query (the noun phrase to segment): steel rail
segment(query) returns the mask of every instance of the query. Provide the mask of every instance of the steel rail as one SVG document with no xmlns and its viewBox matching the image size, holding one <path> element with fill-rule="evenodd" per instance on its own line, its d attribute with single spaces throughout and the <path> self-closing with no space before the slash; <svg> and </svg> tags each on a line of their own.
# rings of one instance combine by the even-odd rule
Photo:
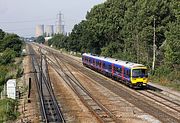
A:
<svg viewBox="0 0 180 123">
<path fill-rule="evenodd" d="M 46 112 L 43 99 L 42 92 L 41 92 L 39 80 L 38 81 L 37 71 L 35 67 L 35 63 L 34 63 L 35 61 L 38 67 L 40 72 L 40 69 L 38 65 L 37 59 L 35 57 L 35 52 L 32 47 L 33 46 L 28 45 L 30 50 L 31 54 L 33 54 L 33 56 L 31 56 L 31 60 L 32 64 L 33 68 L 32 66 L 34 72 L 35 72 L 37 73 L 34 73 L 35 79 L 36 83 L 35 81 L 36 84 L 39 97 L 41 110 L 41 114 L 43 122 L 46 122 L 47 123 L 47 119 Z"/>
<path fill-rule="evenodd" d="M 59 108 L 59 106 L 54 94 L 52 87 L 50 83 L 50 80 L 48 71 L 47 67 L 48 68 L 46 60 L 47 59 L 42 56 L 43 55 L 41 51 L 40 52 L 41 61 L 40 65 L 41 64 L 40 66 L 37 60 L 38 59 L 32 58 L 32 62 L 34 71 L 37 71 L 35 67 L 35 64 L 34 63 L 35 61 L 39 71 L 40 76 L 39 74 L 39 82 L 38 79 L 37 74 L 35 74 L 37 88 L 39 97 L 41 110 L 42 122 L 43 122 L 47 123 L 52 121 L 48 121 L 51 119 L 48 119 L 48 115 L 46 109 L 45 102 L 43 102 L 47 99 L 43 96 L 44 94 L 43 92 L 45 88 L 42 88 L 42 79 L 45 81 L 43 81 L 45 85 L 48 92 L 49 97 L 50 101 L 51 99 L 54 107 L 55 107 L 55 111 L 56 113 L 54 114 L 54 118 L 56 118 L 59 120 L 55 121 L 52 122 L 56 122 L 65 123 L 65 119 L 64 119 L 62 111 Z M 42 57 L 45 61 L 45 74 L 42 68 Z M 31 51 L 33 52 L 34 56 L 36 55 L 37 57 L 37 52 L 36 54 L 34 50 L 31 45 Z M 46 73 L 46 77 L 45 75 Z"/>
<path fill-rule="evenodd" d="M 88 92 L 90 91 L 86 91 L 88 90 L 84 88 L 84 87 L 79 81 L 72 73 L 66 65 L 62 62 L 61 62 L 63 65 L 63 67 L 62 66 L 58 61 L 56 58 L 57 58 L 53 53 L 54 59 L 55 57 L 56 63 L 59 65 L 55 65 L 60 68 L 67 78 L 81 88 L 81 90 L 83 90 L 96 104 L 97 105 L 105 112 L 106 112 L 106 113 L 113 121 L 117 122 L 117 120 L 116 116 L 115 116 L 106 108 L 96 99 L 92 96 L 93 95 Z M 68 85 L 72 88 L 72 90 L 76 91 L 76 94 L 79 95 L 79 91 L 78 93 L 76 89 L 75 88 L 75 86 L 74 88 L 71 82 L 70 84 L 70 86 L 68 82 Z M 68 72 L 65 72 L 63 68 L 64 66 L 66 69 L 67 69 L 70 74 L 69 76 L 67 73 Z M 50 58 L 49 59 L 53 64 L 55 64 Z M 93 110 L 92 108 L 88 106 L 91 110 Z M 88 103 L 84 101 L 82 101 L 85 103 Z M 96 117 L 100 117 L 98 116 L 96 116 L 97 114 L 95 115 Z M 100 118 L 102 122 L 101 116 Z M 82 98 L 81 95 L 80 98 Z M 80 99 L 83 100 L 85 99 Z M 95 111 L 94 113 L 96 113 Z"/>
</svg>

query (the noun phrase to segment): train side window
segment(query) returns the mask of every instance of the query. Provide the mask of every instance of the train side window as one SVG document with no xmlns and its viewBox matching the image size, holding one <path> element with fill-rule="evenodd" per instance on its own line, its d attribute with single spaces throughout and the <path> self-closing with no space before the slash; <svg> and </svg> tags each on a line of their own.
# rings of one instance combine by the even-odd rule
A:
<svg viewBox="0 0 180 123">
<path fill-rule="evenodd" d="M 130 71 L 128 69 L 127 74 L 128 78 L 130 75 Z"/>
<path fill-rule="evenodd" d="M 105 63 L 103 63 L 103 68 L 106 68 Z"/>
<path fill-rule="evenodd" d="M 126 77 L 126 70 L 124 68 L 124 74 Z"/>
<path fill-rule="evenodd" d="M 118 72 L 118 68 L 115 66 L 114 68 L 115 72 Z"/>
<path fill-rule="evenodd" d="M 125 70 L 124 74 L 125 74 L 126 77 L 129 77 L 130 75 L 129 70 Z"/>
<path fill-rule="evenodd" d="M 110 71 L 112 68 L 112 66 L 110 64 L 109 67 Z"/>
<path fill-rule="evenodd" d="M 96 59 L 95 63 L 96 61 L 96 66 L 98 66 L 98 63 Z"/>
<path fill-rule="evenodd" d="M 99 65 L 101 68 L 101 61 L 99 61 Z"/>
<path fill-rule="evenodd" d="M 119 67 L 117 71 L 120 73 L 122 72 L 122 69 Z"/>
<path fill-rule="evenodd" d="M 128 70 L 126 70 L 126 76 L 128 76 Z"/>
</svg>

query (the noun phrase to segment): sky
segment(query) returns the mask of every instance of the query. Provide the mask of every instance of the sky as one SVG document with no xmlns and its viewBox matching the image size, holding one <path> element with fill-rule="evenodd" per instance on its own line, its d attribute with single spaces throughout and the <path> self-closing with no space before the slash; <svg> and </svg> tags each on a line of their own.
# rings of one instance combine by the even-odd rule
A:
<svg viewBox="0 0 180 123">
<path fill-rule="evenodd" d="M 50 25 L 54 25 L 57 21 L 57 15 L 60 11 L 62 13 L 62 17 L 63 23 L 65 26 L 65 31 L 70 33 L 76 23 L 77 24 L 83 20 L 84 20 L 86 15 L 87 11 L 90 11 L 93 6 L 96 5 L 100 4 L 106 1 L 107 0 L 0 0 L 0 29 L 1 29 L 6 32 L 19 34 L 17 35 L 25 37 L 30 37 L 35 36 L 35 26 L 39 24 Z"/>
</svg>

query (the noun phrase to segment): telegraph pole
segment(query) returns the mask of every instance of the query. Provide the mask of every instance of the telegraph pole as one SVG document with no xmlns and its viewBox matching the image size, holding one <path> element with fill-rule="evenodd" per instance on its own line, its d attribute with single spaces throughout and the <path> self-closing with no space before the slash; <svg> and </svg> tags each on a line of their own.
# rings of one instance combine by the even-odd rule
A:
<svg viewBox="0 0 180 123">
<path fill-rule="evenodd" d="M 156 54 L 156 43 L 155 45 L 156 41 L 156 31 L 155 33 L 156 29 L 155 21 L 156 21 L 154 16 L 154 31 L 153 44 L 153 59 L 152 66 L 152 70 L 153 72 L 155 68 L 155 64 Z"/>
</svg>

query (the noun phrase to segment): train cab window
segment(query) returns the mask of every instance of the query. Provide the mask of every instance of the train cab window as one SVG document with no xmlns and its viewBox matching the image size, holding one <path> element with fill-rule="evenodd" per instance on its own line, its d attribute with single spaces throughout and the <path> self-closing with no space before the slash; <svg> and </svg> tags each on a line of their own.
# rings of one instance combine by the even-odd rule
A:
<svg viewBox="0 0 180 123">
<path fill-rule="evenodd" d="M 132 74 L 133 79 L 134 78 L 143 77 L 148 77 L 147 69 L 133 69 Z"/>
</svg>

